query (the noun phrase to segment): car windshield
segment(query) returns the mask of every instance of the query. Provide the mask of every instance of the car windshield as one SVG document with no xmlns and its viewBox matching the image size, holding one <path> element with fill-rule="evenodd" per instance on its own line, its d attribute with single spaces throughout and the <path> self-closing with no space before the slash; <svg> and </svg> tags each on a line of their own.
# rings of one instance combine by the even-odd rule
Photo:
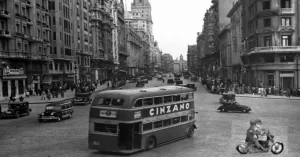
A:
<svg viewBox="0 0 300 157">
<path fill-rule="evenodd" d="M 15 104 L 11 104 L 7 107 L 13 109 L 14 109 L 19 107 L 20 105 Z"/>
<path fill-rule="evenodd" d="M 62 107 L 60 106 L 46 106 L 46 110 L 61 110 Z"/>
</svg>

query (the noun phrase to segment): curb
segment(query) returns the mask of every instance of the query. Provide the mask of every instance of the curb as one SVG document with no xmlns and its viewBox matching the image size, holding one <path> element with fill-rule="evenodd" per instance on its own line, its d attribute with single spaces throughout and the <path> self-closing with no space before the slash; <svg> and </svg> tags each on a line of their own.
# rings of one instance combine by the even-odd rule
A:
<svg viewBox="0 0 300 157">
<path fill-rule="evenodd" d="M 299 100 L 300 102 L 300 98 L 297 99 L 297 98 L 290 97 L 290 98 L 285 97 L 279 98 L 274 97 L 276 98 L 272 97 L 274 98 L 271 97 L 253 97 L 249 95 L 250 96 L 244 95 L 244 96 L 236 94 L 236 97 L 240 97 L 253 98 L 269 99 L 277 99 L 292 100 Z M 210 94 L 214 94 L 215 93 L 210 93 L 206 87 L 205 89 L 205 86 L 201 83 L 200 83 L 205 90 Z M 214 95 L 218 95 L 220 94 L 216 94 Z"/>
<path fill-rule="evenodd" d="M 67 101 L 72 99 L 75 97 L 70 97 L 72 98 L 68 98 L 61 100 L 54 101 L 42 102 L 32 102 L 28 104 L 46 104 L 58 102 Z M 94 93 L 106 90 L 110 89 L 112 88 L 104 88 L 106 89 L 102 89 L 97 91 L 91 92 Z M 4 102 L 6 103 L 0 103 L 1 104 L 8 104 L 8 102 Z"/>
</svg>

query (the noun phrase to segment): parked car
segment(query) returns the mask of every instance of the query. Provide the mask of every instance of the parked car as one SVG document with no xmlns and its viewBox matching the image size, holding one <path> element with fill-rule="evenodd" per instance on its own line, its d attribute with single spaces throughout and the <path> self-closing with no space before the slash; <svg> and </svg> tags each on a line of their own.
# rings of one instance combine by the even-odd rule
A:
<svg viewBox="0 0 300 157">
<path fill-rule="evenodd" d="M 174 79 L 168 79 L 167 82 L 167 84 L 174 84 L 175 83 Z"/>
<path fill-rule="evenodd" d="M 136 85 L 136 87 L 144 87 L 145 84 L 141 81 L 138 81 Z"/>
<path fill-rule="evenodd" d="M 181 85 L 179 84 L 183 84 L 183 81 L 181 80 L 175 80 L 176 86 Z"/>
<path fill-rule="evenodd" d="M 181 86 L 193 89 L 194 89 L 196 92 L 197 88 L 195 84 L 179 84 L 179 86 Z"/>
<path fill-rule="evenodd" d="M 60 121 L 63 119 L 72 118 L 72 116 L 74 112 L 73 105 L 71 102 L 67 101 L 59 101 L 61 102 L 56 102 L 46 105 L 45 110 L 45 111 L 40 114 L 39 115 L 39 119 L 38 117 L 39 122 L 52 121 Z"/>
<path fill-rule="evenodd" d="M 152 80 L 154 78 L 150 75 L 148 76 L 147 77 L 148 80 Z"/>
<path fill-rule="evenodd" d="M 31 110 L 32 111 L 29 107 L 29 103 L 26 101 L 18 101 L 20 102 L 16 102 L 8 103 L 8 107 L 7 111 L 2 112 L 1 105 L 0 106 L 0 118 L 20 118 L 20 116 L 30 115 Z"/>
<path fill-rule="evenodd" d="M 160 75 L 159 74 L 157 78 L 158 82 L 159 80 L 163 80 L 163 77 Z"/>
<path fill-rule="evenodd" d="M 217 109 L 218 110 L 221 112 L 233 111 L 237 111 L 247 113 L 251 111 L 251 108 L 250 107 L 245 105 L 240 105 L 238 102 L 234 101 L 230 101 L 232 102 L 229 102 L 225 104 L 224 104 Z"/>
<path fill-rule="evenodd" d="M 229 103 L 236 100 L 235 97 L 235 93 L 233 92 L 229 92 L 227 93 L 223 93 L 221 99 L 220 97 L 219 102 L 222 104 L 226 104 L 228 101 Z"/>
<path fill-rule="evenodd" d="M 76 93 L 74 98 L 72 100 L 72 104 L 75 105 L 88 105 L 90 104 L 92 100 L 91 97 L 91 93 Z"/>
<path fill-rule="evenodd" d="M 130 78 L 129 81 L 129 83 L 134 83 L 138 80 L 135 78 Z"/>
<path fill-rule="evenodd" d="M 148 78 L 146 77 L 142 77 L 141 81 L 146 84 L 147 82 L 148 84 Z"/>
</svg>

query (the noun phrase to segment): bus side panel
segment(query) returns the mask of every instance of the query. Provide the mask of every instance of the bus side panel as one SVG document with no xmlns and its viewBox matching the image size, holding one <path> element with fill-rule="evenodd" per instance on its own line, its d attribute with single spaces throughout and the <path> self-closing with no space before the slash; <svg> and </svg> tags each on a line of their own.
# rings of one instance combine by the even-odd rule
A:
<svg viewBox="0 0 300 157">
<path fill-rule="evenodd" d="M 88 141 L 89 147 L 89 149 L 92 149 L 102 151 L 116 152 L 119 151 L 118 142 L 118 136 L 112 136 L 96 134 L 89 133 L 89 138 L 88 136 L 89 143 Z"/>
<path fill-rule="evenodd" d="M 160 130 L 154 131 L 143 135 L 142 140 L 142 148 L 145 148 L 147 139 L 152 136 L 154 136 L 156 139 L 156 144 L 160 144 L 186 136 L 188 132 L 188 130 L 194 123 L 195 122 L 191 122 L 184 124 L 167 128 Z"/>
</svg>

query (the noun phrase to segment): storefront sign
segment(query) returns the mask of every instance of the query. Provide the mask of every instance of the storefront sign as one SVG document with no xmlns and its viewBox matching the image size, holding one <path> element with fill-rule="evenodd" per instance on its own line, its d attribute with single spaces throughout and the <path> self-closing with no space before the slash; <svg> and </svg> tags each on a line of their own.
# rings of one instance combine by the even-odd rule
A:
<svg viewBox="0 0 300 157">
<path fill-rule="evenodd" d="M 180 104 L 174 104 L 166 106 L 159 107 L 155 107 L 146 109 L 143 110 L 143 117 L 149 117 L 161 115 L 172 113 L 173 113 L 186 110 L 190 109 L 191 107 L 190 103 L 184 103 Z"/>
<path fill-rule="evenodd" d="M 3 75 L 7 76 L 8 75 L 23 75 L 24 73 L 23 69 L 3 69 Z"/>
</svg>

